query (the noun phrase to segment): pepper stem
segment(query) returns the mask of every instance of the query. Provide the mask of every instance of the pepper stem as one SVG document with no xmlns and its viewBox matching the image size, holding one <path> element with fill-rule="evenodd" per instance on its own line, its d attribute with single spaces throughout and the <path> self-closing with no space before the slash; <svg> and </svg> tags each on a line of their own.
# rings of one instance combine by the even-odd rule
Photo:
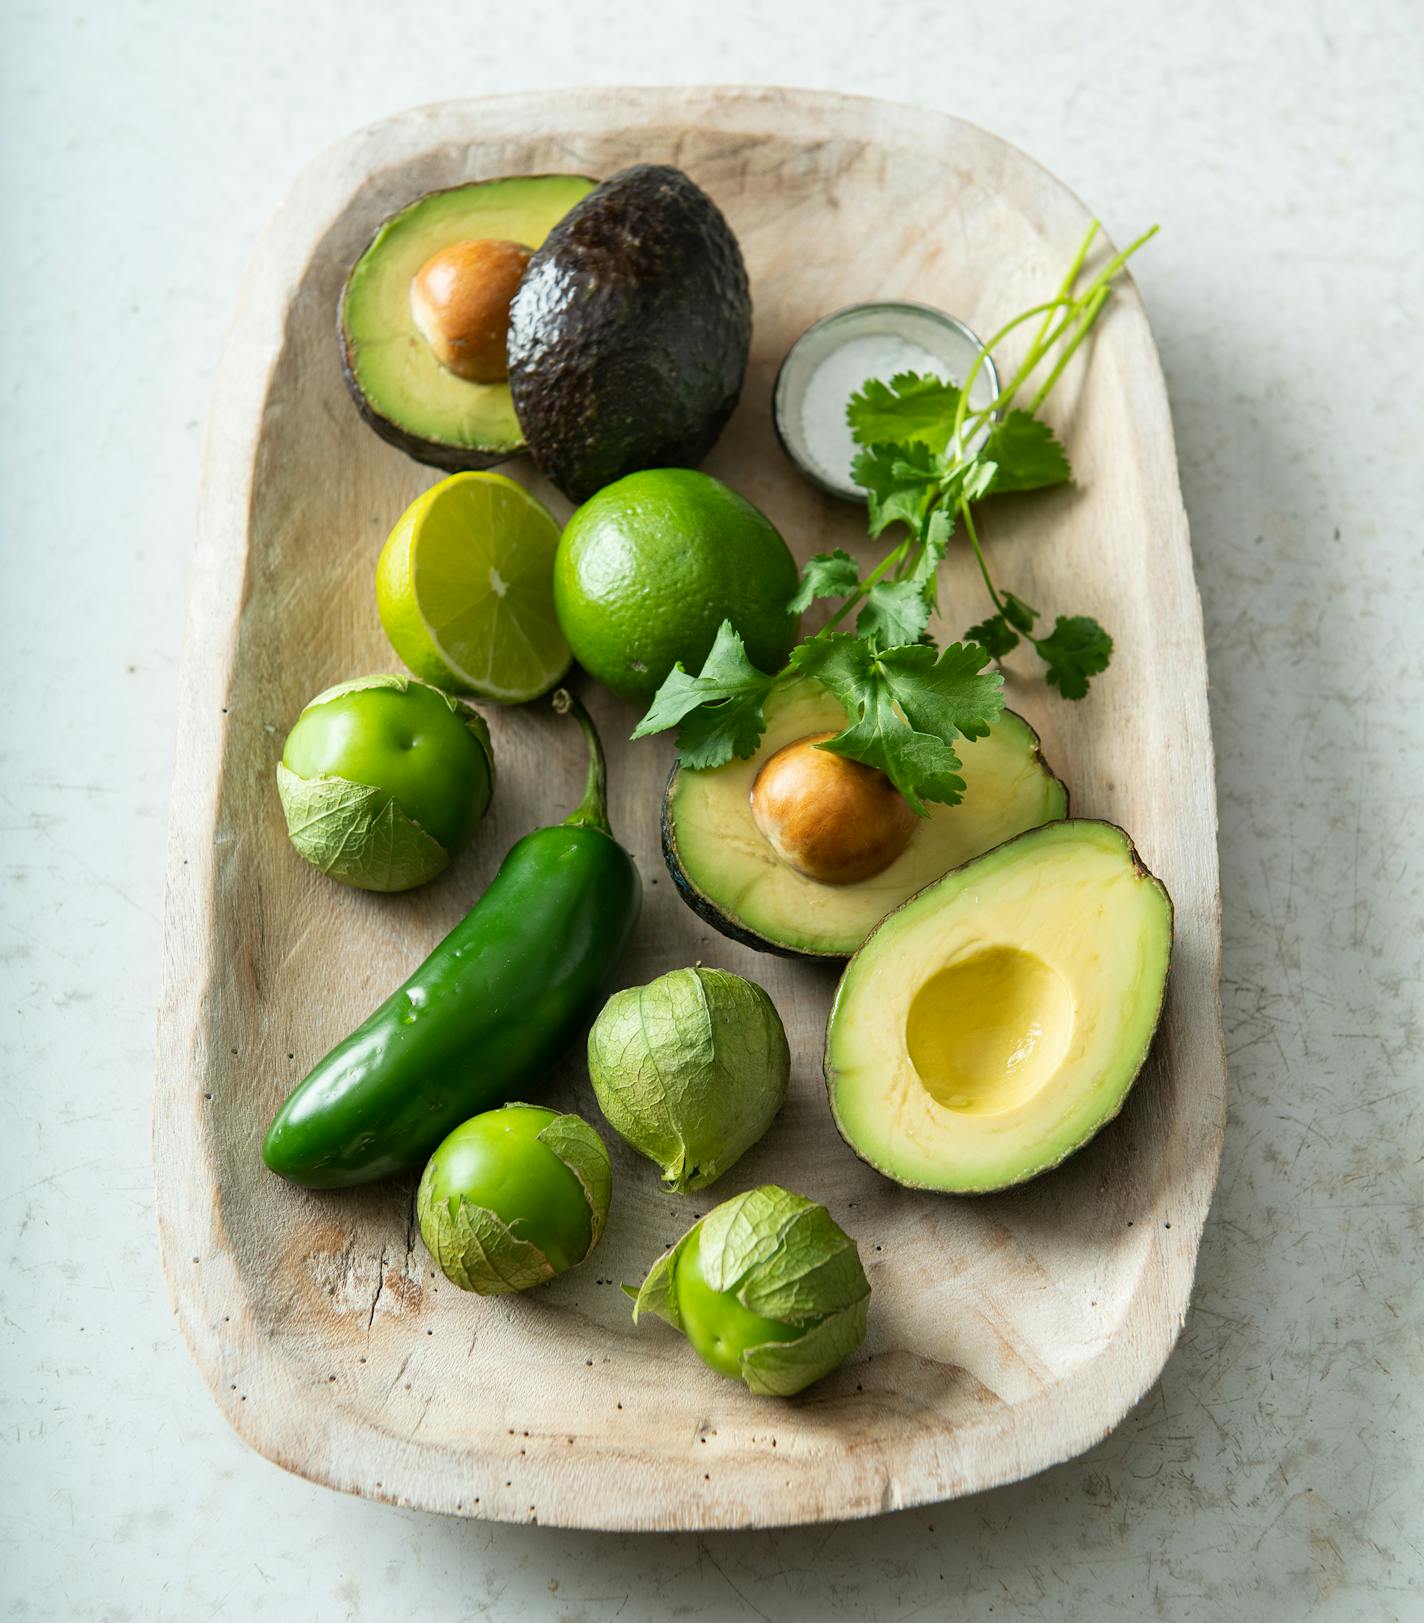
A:
<svg viewBox="0 0 1424 1623">
<path fill-rule="evenodd" d="M 588 751 L 588 763 L 583 797 L 572 813 L 563 820 L 563 826 L 593 828 L 610 836 L 612 832 L 607 815 L 606 772 L 605 756 L 596 727 L 581 701 L 566 689 L 560 687 L 552 696 L 553 707 L 561 715 L 572 715 L 582 730 Z"/>
</svg>

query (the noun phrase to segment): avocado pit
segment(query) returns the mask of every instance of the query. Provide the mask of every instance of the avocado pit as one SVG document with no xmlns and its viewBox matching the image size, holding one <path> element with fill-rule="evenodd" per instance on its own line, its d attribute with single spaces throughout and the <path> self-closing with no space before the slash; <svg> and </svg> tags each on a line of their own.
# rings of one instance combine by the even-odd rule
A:
<svg viewBox="0 0 1424 1623">
<path fill-rule="evenodd" d="M 411 315 L 415 325 L 443 367 L 468 382 L 497 383 L 508 378 L 507 342 L 510 306 L 533 251 L 529 247 L 511 241 L 483 238 L 456 241 L 443 247 L 426 259 L 412 279 L 410 291 Z"/>
<path fill-rule="evenodd" d="M 829 731 L 804 736 L 779 748 L 759 770 L 749 793 L 754 824 L 783 862 L 804 876 L 826 885 L 854 885 L 885 870 L 902 852 L 920 820 L 883 772 L 816 746 L 836 735 Z"/>
<path fill-rule="evenodd" d="M 1072 1037 L 1075 1015 L 1073 996 L 1059 973 L 1035 953 L 997 944 L 980 949 L 941 968 L 920 986 L 911 1003 L 905 1034 L 908 1055 L 923 1086 L 939 1105 L 963 1115 L 999 1115 L 1027 1103 L 1045 1087 L 1063 1060 Z"/>
</svg>

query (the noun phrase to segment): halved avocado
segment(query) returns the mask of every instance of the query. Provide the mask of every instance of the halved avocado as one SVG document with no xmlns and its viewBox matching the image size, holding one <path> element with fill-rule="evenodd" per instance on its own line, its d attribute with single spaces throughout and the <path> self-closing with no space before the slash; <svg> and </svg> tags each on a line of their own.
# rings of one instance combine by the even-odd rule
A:
<svg viewBox="0 0 1424 1623">
<path fill-rule="evenodd" d="M 960 748 L 966 791 L 959 807 L 931 804 L 898 857 L 879 873 L 849 885 L 827 885 L 807 877 L 782 861 L 754 822 L 750 790 L 763 764 L 788 742 L 841 729 L 847 724 L 843 707 L 821 684 L 806 679 L 775 690 L 766 707 L 767 728 L 757 753 L 749 759 L 702 771 L 674 767 L 663 798 L 662 839 L 665 860 L 683 899 L 707 922 L 740 943 L 786 956 L 844 958 L 853 953 L 878 921 L 928 882 L 1016 834 L 1067 815 L 1068 792 L 1041 757 L 1038 736 L 1023 718 L 1008 710 L 987 736 Z"/>
<path fill-rule="evenodd" d="M 341 298 L 339 324 L 343 370 L 349 390 L 364 418 L 382 437 L 417 460 L 452 472 L 491 467 L 518 452 L 525 445 L 506 382 L 471 383 L 445 368 L 417 326 L 411 309 L 411 284 L 417 272 L 437 251 L 464 240 L 495 239 L 537 248 L 567 211 L 597 185 L 593 179 L 575 175 L 534 175 L 485 180 L 425 194 L 385 220 L 349 273 Z"/>
<path fill-rule="evenodd" d="M 857 1155 L 888 1177 L 909 1187 L 979 1194 L 1016 1185 L 1058 1164 L 1116 1116 L 1149 1051 L 1162 1009 L 1172 945 L 1173 910 L 1166 888 L 1144 867 L 1129 837 L 1114 824 L 1070 819 L 1026 832 L 944 876 L 902 905 L 873 931 L 845 969 L 828 1022 L 824 1066 L 831 1108 L 841 1134 Z"/>
</svg>

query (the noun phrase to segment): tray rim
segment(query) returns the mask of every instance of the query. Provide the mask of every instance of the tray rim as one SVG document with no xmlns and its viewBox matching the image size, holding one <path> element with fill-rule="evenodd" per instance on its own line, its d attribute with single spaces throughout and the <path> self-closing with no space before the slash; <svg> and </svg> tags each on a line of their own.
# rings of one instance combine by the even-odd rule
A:
<svg viewBox="0 0 1424 1623">
<path fill-rule="evenodd" d="M 152 1143 L 160 1251 L 172 1311 L 213 1398 L 241 1438 L 264 1457 L 309 1481 L 400 1506 L 494 1521 L 530 1519 L 400 1485 L 396 1459 L 375 1483 L 337 1447 L 314 1459 L 273 1434 L 270 1404 L 248 1411 L 227 1400 L 221 1336 L 198 1312 L 185 1233 L 223 1233 L 215 1199 L 207 1213 L 193 1210 L 196 1180 L 162 1176 L 166 1156 L 177 1146 L 213 1171 L 197 1097 L 181 1085 L 200 1049 L 201 1006 L 211 977 L 205 946 L 218 877 L 212 841 L 229 723 L 222 702 L 231 687 L 243 604 L 251 493 L 266 401 L 291 299 L 324 232 L 357 185 L 416 156 L 391 137 L 464 120 L 463 140 L 477 145 L 479 114 L 501 113 L 500 134 L 548 127 L 545 111 L 556 100 L 558 127 L 571 133 L 664 122 L 741 134 L 804 134 L 808 113 L 826 125 L 854 119 L 864 139 L 886 145 L 927 145 L 928 132 L 971 132 L 1028 166 L 1080 208 L 1081 200 L 1042 164 L 992 132 L 954 115 L 866 96 L 777 86 L 700 85 L 604 86 L 452 99 L 409 108 L 354 131 L 307 163 L 253 245 L 218 362 L 205 431 L 188 611 L 183 639 L 166 863 L 162 983 L 152 1108 Z M 805 1493 L 784 1511 L 761 1504 L 701 1515 L 696 1506 L 661 1504 L 650 1514 L 587 1494 L 583 1470 L 549 1478 L 536 1520 L 545 1525 L 613 1531 L 761 1528 L 857 1518 L 941 1500 L 1021 1480 L 1084 1452 L 1118 1426 L 1160 1376 L 1185 1321 L 1202 1233 L 1218 1174 L 1226 1120 L 1227 1084 L 1220 1001 L 1221 934 L 1215 774 L 1208 771 L 1201 793 L 1210 828 L 1211 1009 L 1204 1012 L 1217 1041 L 1215 1112 L 1204 1095 L 1189 1122 L 1199 1137 L 1198 1155 L 1179 1193 L 1195 1192 L 1190 1211 L 1174 1205 L 1175 1239 L 1158 1261 L 1173 1289 L 1171 1310 L 1134 1341 L 1130 1366 L 1104 1403 L 1068 1403 L 1124 1338 L 1120 1334 L 1070 1373 L 1071 1392 L 1056 1389 L 1065 1413 L 1036 1433 L 1029 1448 L 1009 1434 L 992 1462 L 979 1447 L 973 1467 L 952 1475 L 934 1441 L 914 1450 L 924 1468 L 912 1478 L 880 1472 L 865 1490 L 824 1505 Z M 1190 540 L 1176 476 L 1175 446 L 1156 344 L 1147 345 L 1162 403 L 1178 521 L 1189 560 Z M 1214 766 L 1199 593 L 1192 574 L 1194 648 L 1201 654 L 1204 764 Z M 351 179 L 335 209 L 325 208 L 335 182 Z M 366 1438 L 395 1441 L 365 1417 Z M 386 163 L 362 163 L 366 149 L 384 150 Z M 1043 1405 L 1047 1391 L 1006 1413 Z M 1129 277 L 1123 291 L 1141 306 Z M 243 521 L 231 521 L 237 496 Z"/>
</svg>

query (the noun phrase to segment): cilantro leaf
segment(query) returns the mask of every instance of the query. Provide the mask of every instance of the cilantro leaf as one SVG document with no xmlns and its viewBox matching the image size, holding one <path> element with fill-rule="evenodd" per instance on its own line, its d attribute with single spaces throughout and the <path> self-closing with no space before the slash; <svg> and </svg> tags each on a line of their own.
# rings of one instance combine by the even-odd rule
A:
<svg viewBox="0 0 1424 1623">
<path fill-rule="evenodd" d="M 943 471 L 934 453 L 921 442 L 877 444 L 862 450 L 854 460 L 851 472 L 852 480 L 866 490 L 871 534 L 877 536 L 896 520 L 902 520 L 917 530 L 924 521 Z"/>
<path fill-rule="evenodd" d="M 992 489 L 998 469 L 996 464 L 979 457 L 958 463 L 947 473 L 940 484 L 948 503 L 971 502 L 979 500 Z"/>
<path fill-rule="evenodd" d="M 868 681 L 875 656 L 868 644 L 852 633 L 822 633 L 794 647 L 789 658 L 792 674 L 813 678 L 827 688 L 850 715 L 858 714 L 863 690 Z"/>
<path fill-rule="evenodd" d="M 923 644 L 878 652 L 858 636 L 838 635 L 813 639 L 794 650 L 792 664 L 799 674 L 815 677 L 842 703 L 851 724 L 821 747 L 884 771 L 917 814 L 924 815 L 924 799 L 957 805 L 965 788 L 953 742 L 957 732 L 971 739 L 984 736 L 1002 713 L 1002 680 L 997 674 L 979 674 L 989 656 L 982 647 L 955 644 L 939 654 Z"/>
<path fill-rule="evenodd" d="M 859 582 L 859 567 L 855 559 L 840 548 L 831 552 L 816 555 L 809 559 L 803 568 L 800 586 L 788 605 L 788 611 L 792 613 L 803 612 L 815 599 L 846 596 L 854 591 Z"/>
<path fill-rule="evenodd" d="M 919 730 L 949 738 L 957 731 L 970 740 L 985 736 L 1003 713 L 1002 676 L 983 671 L 988 662 L 987 650 L 977 645 L 954 643 L 940 652 L 922 645 L 894 648 L 878 656 L 877 662 L 908 721 Z"/>
<path fill-rule="evenodd" d="M 1009 411 L 992 427 L 981 453 L 982 460 L 997 464 L 992 483 L 992 493 L 1040 489 L 1067 482 L 1072 475 L 1065 451 L 1048 426 L 1027 410 L 1016 408 Z"/>
<path fill-rule="evenodd" d="M 871 378 L 847 405 L 847 420 L 856 441 L 863 446 L 920 441 L 941 455 L 947 448 L 959 402 L 960 390 L 940 377 L 906 372 L 895 375 L 889 384 Z"/>
<path fill-rule="evenodd" d="M 1088 691 L 1089 679 L 1107 669 L 1113 649 L 1113 641 L 1094 618 L 1084 616 L 1058 616 L 1052 633 L 1035 641 L 1036 649 L 1048 666 L 1045 676 L 1047 683 L 1058 686 L 1065 699 L 1082 699 Z"/>
<path fill-rule="evenodd" d="M 925 632 L 931 612 L 922 583 L 907 579 L 880 581 L 868 593 L 856 620 L 856 635 L 882 649 L 908 643 L 916 643 Z"/>
<path fill-rule="evenodd" d="M 1003 617 L 1014 629 L 1027 635 L 1031 633 L 1039 612 L 1011 591 L 1004 591 L 1002 595 L 1003 599 Z"/>
<path fill-rule="evenodd" d="M 985 648 L 991 657 L 997 660 L 1002 659 L 1019 644 L 1020 638 L 1017 632 L 1010 627 L 1002 614 L 997 614 L 969 628 L 965 635 L 966 641 L 977 642 Z"/>
<path fill-rule="evenodd" d="M 630 736 L 635 740 L 680 725 L 677 742 L 680 763 L 693 769 L 720 766 L 735 756 L 744 759 L 753 755 L 765 729 L 764 702 L 776 679 L 756 669 L 747 658 L 743 642 L 728 620 L 723 621 L 699 676 L 691 677 L 679 661 L 662 683 L 648 711 Z"/>
<path fill-rule="evenodd" d="M 962 763 L 949 741 L 915 731 L 896 711 L 893 695 L 882 681 L 868 687 L 861 717 L 841 733 L 817 746 L 884 771 L 917 815 L 927 815 L 922 800 L 933 800 L 952 806 L 960 803 L 966 786 L 959 772 Z"/>
<path fill-rule="evenodd" d="M 925 632 L 931 615 L 937 606 L 937 571 L 946 551 L 953 524 L 953 512 L 941 506 L 931 514 L 914 569 L 902 579 L 878 582 L 868 593 L 856 622 L 856 634 L 882 647 L 918 642 Z"/>
<path fill-rule="evenodd" d="M 815 638 L 793 650 L 792 662 L 799 674 L 815 678 L 832 693 L 848 714 L 848 727 L 819 746 L 884 771 L 917 814 L 926 815 L 920 797 L 957 804 L 965 786 L 958 774 L 960 761 L 949 742 L 917 734 L 896 709 L 893 695 L 879 670 L 879 657 L 866 641 L 847 633 Z"/>
<path fill-rule="evenodd" d="M 943 503 L 931 515 L 923 537 L 923 548 L 911 578 L 922 581 L 925 587 L 927 601 L 932 611 L 937 607 L 937 591 L 938 569 L 946 554 L 955 527 L 955 512 L 953 507 Z"/>
</svg>

